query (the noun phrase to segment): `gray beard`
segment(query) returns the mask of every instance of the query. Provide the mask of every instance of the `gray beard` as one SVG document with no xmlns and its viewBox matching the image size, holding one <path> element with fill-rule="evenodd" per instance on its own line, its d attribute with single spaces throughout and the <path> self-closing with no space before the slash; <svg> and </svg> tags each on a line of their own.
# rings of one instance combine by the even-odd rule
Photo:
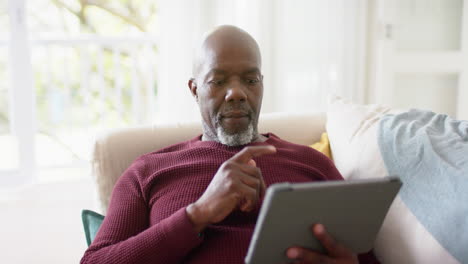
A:
<svg viewBox="0 0 468 264">
<path fill-rule="evenodd" d="M 245 145 L 251 143 L 255 139 L 256 133 L 256 129 L 254 129 L 253 122 L 250 122 L 248 126 L 245 130 L 238 133 L 232 134 L 227 133 L 224 128 L 220 125 L 217 126 L 216 131 L 216 135 L 213 135 L 212 131 L 208 127 L 205 122 L 202 122 L 204 131 L 208 136 L 214 139 L 218 142 L 228 146 L 238 146 Z"/>
<path fill-rule="evenodd" d="M 252 142 L 254 138 L 254 131 L 253 126 L 251 121 L 248 126 L 245 130 L 235 134 L 230 134 L 226 133 L 226 132 L 222 126 L 217 127 L 217 137 L 221 143 L 230 146 L 236 146 L 245 145 Z"/>
</svg>

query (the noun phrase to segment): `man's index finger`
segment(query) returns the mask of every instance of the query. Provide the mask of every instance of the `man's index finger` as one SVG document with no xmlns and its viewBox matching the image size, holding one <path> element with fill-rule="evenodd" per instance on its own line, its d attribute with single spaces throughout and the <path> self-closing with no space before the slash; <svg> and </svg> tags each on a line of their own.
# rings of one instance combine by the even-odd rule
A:
<svg viewBox="0 0 468 264">
<path fill-rule="evenodd" d="M 276 153 L 276 149 L 274 146 L 270 145 L 266 145 L 262 146 L 250 146 L 246 147 L 232 157 L 232 160 L 242 163 L 246 163 L 250 161 L 252 158 L 257 157 L 268 154 L 272 154 Z"/>
</svg>

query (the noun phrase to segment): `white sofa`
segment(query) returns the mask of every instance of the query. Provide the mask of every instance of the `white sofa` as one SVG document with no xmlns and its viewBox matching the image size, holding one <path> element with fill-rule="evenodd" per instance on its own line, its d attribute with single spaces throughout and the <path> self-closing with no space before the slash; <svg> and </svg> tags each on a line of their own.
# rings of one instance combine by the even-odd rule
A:
<svg viewBox="0 0 468 264">
<path fill-rule="evenodd" d="M 366 178 L 377 178 L 387 176 L 388 172 L 381 155 L 377 141 L 379 123 L 386 114 L 402 112 L 378 105 L 358 105 L 339 98 L 333 98 L 329 101 L 327 113 L 291 114 L 283 113 L 261 115 L 259 122 L 259 133 L 272 132 L 284 139 L 298 144 L 311 145 L 319 140 L 323 132 L 327 131 L 335 164 L 345 179 L 350 180 Z M 391 264 L 422 263 L 426 264 L 437 263 L 451 264 L 468 263 L 468 253 L 464 253 L 465 243 L 464 234 L 468 234 L 468 230 L 459 230 L 459 238 L 452 241 L 452 251 L 444 246 L 413 213 L 403 200 L 398 195 L 389 211 L 377 238 L 374 252 L 382 263 Z M 186 123 L 157 127 L 147 127 L 133 128 L 115 131 L 105 134 L 96 141 L 93 160 L 94 174 L 96 178 L 102 211 L 105 214 L 113 187 L 120 175 L 138 156 L 194 137 L 201 134 L 201 125 L 197 123 Z M 461 210 L 458 214 L 446 216 L 450 223 L 455 223 L 466 217 Z M 453 244 L 457 248 L 462 250 L 457 259 L 453 254 Z M 437 217 L 428 213 L 426 216 Z"/>
</svg>

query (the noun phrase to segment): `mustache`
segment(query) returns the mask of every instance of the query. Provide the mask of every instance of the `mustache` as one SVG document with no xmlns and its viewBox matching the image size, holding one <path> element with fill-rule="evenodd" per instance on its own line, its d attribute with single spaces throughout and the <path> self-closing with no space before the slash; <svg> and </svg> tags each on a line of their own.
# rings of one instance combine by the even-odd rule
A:
<svg viewBox="0 0 468 264">
<path fill-rule="evenodd" d="M 218 114 L 218 119 L 220 119 L 227 115 L 228 115 L 233 112 L 244 114 L 250 118 L 250 120 L 253 116 L 253 110 L 246 104 L 241 104 L 235 103 L 237 104 L 230 104 L 226 105 L 221 109 L 220 110 Z"/>
</svg>

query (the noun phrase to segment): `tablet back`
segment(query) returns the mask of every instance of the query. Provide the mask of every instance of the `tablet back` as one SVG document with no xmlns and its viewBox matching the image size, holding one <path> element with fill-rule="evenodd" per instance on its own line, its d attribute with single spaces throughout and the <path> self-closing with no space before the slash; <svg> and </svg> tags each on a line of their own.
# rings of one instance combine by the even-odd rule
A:
<svg viewBox="0 0 468 264">
<path fill-rule="evenodd" d="M 319 241 L 315 239 L 311 231 L 311 226 L 316 223 L 322 223 L 330 234 L 338 241 L 356 253 L 363 253 L 371 250 L 378 232 L 389 208 L 401 185 L 401 181 L 395 177 L 366 180 L 317 182 L 307 183 L 283 183 L 271 185 L 268 189 L 256 225 L 246 258 L 246 263 L 286 263 L 290 261 L 285 254 L 288 247 L 299 246 L 323 252 L 324 250 Z"/>
</svg>

